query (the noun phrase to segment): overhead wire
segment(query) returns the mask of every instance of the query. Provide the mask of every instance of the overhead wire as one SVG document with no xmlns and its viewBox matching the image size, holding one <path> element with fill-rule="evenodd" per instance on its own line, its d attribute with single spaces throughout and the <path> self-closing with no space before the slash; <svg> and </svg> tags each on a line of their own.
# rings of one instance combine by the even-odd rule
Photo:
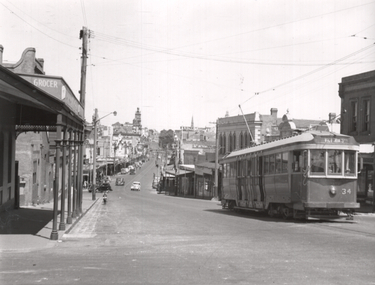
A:
<svg viewBox="0 0 375 285">
<path fill-rule="evenodd" d="M 319 76 L 319 77 L 311 80 L 307 82 L 302 82 L 298 85 L 297 86 L 293 86 L 293 92 L 294 92 L 304 87 L 307 87 L 309 84 L 314 83 L 328 77 L 329 76 L 338 71 L 344 69 L 353 64 L 355 64 L 353 62 L 349 62 L 344 66 L 340 66 L 336 69 L 334 70 Z M 358 51 L 344 57 L 342 59 L 347 57 L 356 55 L 361 53 L 362 54 L 360 58 L 357 60 L 362 60 L 363 58 L 370 57 L 370 55 L 375 53 L 375 50 L 371 50 L 368 48 L 374 47 L 374 45 L 370 45 Z M 307 92 L 310 93 L 323 88 L 324 86 L 320 84 L 321 85 L 316 85 L 316 87 L 312 89 L 311 89 Z M 253 96 L 250 97 L 241 104 L 242 105 L 257 96 L 263 93 L 259 92 L 256 92 Z M 281 94 L 278 94 L 278 98 L 283 97 L 289 94 L 287 90 Z M 266 104 L 276 99 L 272 98 L 266 101 L 262 101 L 262 104 Z M 274 91 L 277 88 L 271 88 L 267 90 L 270 91 L 270 90 Z M 308 93 L 305 92 L 302 96 L 300 93 L 300 97 L 302 97 Z M 236 109 L 234 106 L 230 111 L 232 111 Z M 332 66 L 334 65 L 330 65 L 328 66 Z"/>
<path fill-rule="evenodd" d="M 7 6 L 0 2 L 0 4 L 8 10 L 12 14 L 31 27 L 47 37 L 64 45 L 67 46 L 74 48 L 77 48 L 77 46 L 75 46 L 68 44 L 64 41 L 62 41 L 52 36 L 51 36 L 38 28 L 34 25 L 27 21 L 22 17 L 20 16 Z M 73 38 L 73 37 L 70 36 L 60 32 L 45 25 L 29 16 L 27 17 L 29 17 L 40 25 L 60 34 L 64 35 L 65 36 Z"/>
</svg>

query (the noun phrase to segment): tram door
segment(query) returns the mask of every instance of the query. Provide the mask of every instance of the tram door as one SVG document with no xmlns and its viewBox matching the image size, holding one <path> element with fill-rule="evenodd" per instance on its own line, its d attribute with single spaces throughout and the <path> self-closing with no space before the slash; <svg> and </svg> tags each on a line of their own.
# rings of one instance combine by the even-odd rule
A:
<svg viewBox="0 0 375 285">
<path fill-rule="evenodd" d="M 306 188 L 307 190 L 306 182 L 307 176 L 306 178 L 307 160 L 307 151 L 296 150 L 292 152 L 292 161 L 291 184 L 291 200 L 294 202 L 302 201 L 306 201 L 307 197 Z"/>
</svg>

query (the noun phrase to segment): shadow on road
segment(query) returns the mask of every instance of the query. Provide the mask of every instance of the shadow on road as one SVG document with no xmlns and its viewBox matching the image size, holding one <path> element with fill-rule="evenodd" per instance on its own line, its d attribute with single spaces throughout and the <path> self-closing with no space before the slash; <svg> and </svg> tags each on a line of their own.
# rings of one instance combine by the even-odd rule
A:
<svg viewBox="0 0 375 285">
<path fill-rule="evenodd" d="M 14 209 L 7 211 L 2 212 L 0 215 L 0 235 L 15 234 L 35 235 L 49 223 L 53 218 L 53 211 L 51 210 L 22 208 L 18 209 Z"/>
<path fill-rule="evenodd" d="M 235 216 L 239 218 L 250 219 L 254 219 L 266 222 L 272 222 L 293 223 L 316 224 L 325 223 L 323 224 L 332 223 L 336 224 L 343 223 L 350 223 L 354 221 L 349 221 L 344 218 L 334 220 L 324 219 L 318 220 L 320 219 L 312 219 L 306 220 L 300 219 L 296 220 L 292 219 L 284 219 L 280 216 L 270 217 L 265 212 L 261 212 L 244 210 L 236 210 L 236 211 L 224 209 L 208 209 L 204 211 L 215 213 L 219 214 L 231 216 Z"/>
</svg>

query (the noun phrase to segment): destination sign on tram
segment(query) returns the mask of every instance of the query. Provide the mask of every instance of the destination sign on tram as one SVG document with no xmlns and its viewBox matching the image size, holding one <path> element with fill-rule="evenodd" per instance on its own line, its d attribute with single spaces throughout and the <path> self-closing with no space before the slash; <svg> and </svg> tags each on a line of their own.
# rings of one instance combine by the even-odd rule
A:
<svg viewBox="0 0 375 285">
<path fill-rule="evenodd" d="M 349 142 L 349 140 L 350 139 L 341 137 L 342 138 L 336 137 L 318 137 L 317 140 L 322 143 L 326 143 L 339 144 L 348 144 Z"/>
</svg>

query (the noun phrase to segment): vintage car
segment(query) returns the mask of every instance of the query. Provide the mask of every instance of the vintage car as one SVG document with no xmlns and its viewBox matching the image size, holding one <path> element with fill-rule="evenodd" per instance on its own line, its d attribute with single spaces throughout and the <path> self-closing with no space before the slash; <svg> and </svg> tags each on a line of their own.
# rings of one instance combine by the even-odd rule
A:
<svg viewBox="0 0 375 285">
<path fill-rule="evenodd" d="M 124 178 L 116 178 L 116 182 L 115 185 L 117 186 L 121 186 L 125 185 L 125 181 Z"/>
<path fill-rule="evenodd" d="M 131 186 L 131 191 L 140 191 L 141 189 L 141 183 L 137 181 L 134 181 Z"/>
<path fill-rule="evenodd" d="M 112 191 L 112 190 L 111 186 L 109 182 L 103 182 L 105 183 L 101 183 L 101 184 L 96 186 L 96 192 L 99 192 Z M 93 185 L 89 190 L 89 192 L 91 192 L 93 187 Z"/>
</svg>

